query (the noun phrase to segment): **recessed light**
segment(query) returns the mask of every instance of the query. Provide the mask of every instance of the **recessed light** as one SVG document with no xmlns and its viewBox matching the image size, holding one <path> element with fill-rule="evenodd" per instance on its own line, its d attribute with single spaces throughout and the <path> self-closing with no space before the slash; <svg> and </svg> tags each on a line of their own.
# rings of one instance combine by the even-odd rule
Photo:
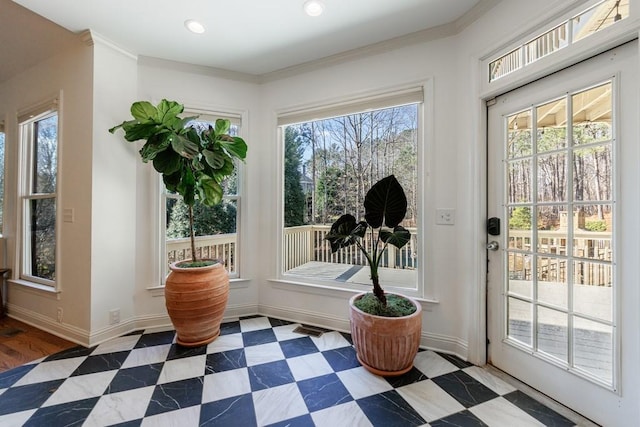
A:
<svg viewBox="0 0 640 427">
<path fill-rule="evenodd" d="M 318 16 L 322 14 L 324 9 L 324 5 L 321 1 L 317 0 L 308 0 L 304 3 L 303 7 L 307 15 L 314 17 Z"/>
<path fill-rule="evenodd" d="M 205 32 L 205 28 L 204 25 L 197 21 L 193 19 L 189 19 L 184 22 L 185 27 L 190 31 L 196 34 L 201 34 Z"/>
</svg>

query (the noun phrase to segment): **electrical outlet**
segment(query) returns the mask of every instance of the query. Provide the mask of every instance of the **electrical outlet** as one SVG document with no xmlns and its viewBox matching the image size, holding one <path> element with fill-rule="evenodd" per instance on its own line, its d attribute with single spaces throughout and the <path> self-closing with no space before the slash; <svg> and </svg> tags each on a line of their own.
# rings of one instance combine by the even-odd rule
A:
<svg viewBox="0 0 640 427">
<path fill-rule="evenodd" d="M 120 323 L 120 309 L 114 309 L 109 311 L 109 321 L 110 325 L 114 325 Z"/>
<path fill-rule="evenodd" d="M 57 310 L 57 321 L 58 323 L 62 323 L 63 321 L 63 311 L 62 307 L 58 307 Z"/>
<path fill-rule="evenodd" d="M 455 222 L 455 209 L 445 209 L 441 208 L 436 210 L 436 224 L 443 225 L 453 225 Z"/>
</svg>

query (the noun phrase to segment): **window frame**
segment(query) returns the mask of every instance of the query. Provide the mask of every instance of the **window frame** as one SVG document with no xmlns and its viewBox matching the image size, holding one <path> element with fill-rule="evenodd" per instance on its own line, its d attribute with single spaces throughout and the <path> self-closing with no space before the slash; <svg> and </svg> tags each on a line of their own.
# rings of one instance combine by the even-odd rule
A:
<svg viewBox="0 0 640 427">
<path fill-rule="evenodd" d="M 18 114 L 19 144 L 19 172 L 18 176 L 19 200 L 17 212 L 19 228 L 17 247 L 19 256 L 16 261 L 18 265 L 18 281 L 45 289 L 59 291 L 60 263 L 60 230 L 61 224 L 60 217 L 60 157 L 62 137 L 62 116 L 58 98 L 54 98 L 29 109 L 23 111 Z M 55 239 L 55 279 L 53 280 L 33 275 L 28 271 L 31 266 L 30 259 L 31 255 L 30 234 L 29 226 L 31 222 L 29 215 L 31 209 L 28 205 L 34 200 L 45 200 L 53 198 L 55 210 L 55 223 L 54 227 Z M 35 123 L 56 116 L 56 180 L 55 193 L 39 193 L 32 191 L 34 165 Z"/>
<path fill-rule="evenodd" d="M 416 221 L 418 258 L 417 277 L 415 288 L 399 288 L 381 283 L 386 292 L 399 293 L 426 301 L 435 302 L 433 280 L 429 279 L 433 271 L 428 253 L 425 236 L 433 233 L 432 221 L 434 217 L 428 207 L 431 199 L 430 182 L 428 178 L 432 163 L 433 129 L 434 118 L 433 103 L 434 97 L 433 78 L 429 77 L 425 80 L 413 81 L 399 86 L 361 93 L 336 99 L 276 111 L 275 127 L 278 149 L 278 218 L 280 230 L 277 241 L 277 271 L 275 280 L 291 289 L 313 289 L 325 293 L 321 290 L 348 292 L 366 292 L 371 290 L 371 284 L 346 283 L 333 280 L 321 280 L 316 278 L 287 275 L 284 269 L 284 158 L 284 128 L 288 125 L 388 108 L 413 103 L 404 101 L 411 98 L 411 93 L 417 90 L 421 91 L 421 99 L 417 104 L 417 144 L 418 150 L 416 162 L 417 173 L 418 217 Z"/>
<path fill-rule="evenodd" d="M 160 246 L 160 250 L 158 255 L 160 276 L 160 287 L 164 287 L 166 283 L 166 278 L 170 270 L 167 261 L 167 238 L 166 234 L 167 226 L 167 200 L 172 199 L 179 200 L 180 196 L 175 194 L 167 193 L 161 175 L 158 174 L 156 182 L 158 186 L 159 212 L 160 217 L 158 230 Z M 241 279 L 241 268 L 242 264 L 241 249 L 242 235 L 241 231 L 242 215 L 241 203 L 243 196 L 246 192 L 244 186 L 244 171 L 243 162 L 236 161 L 237 185 L 237 193 L 233 195 L 223 195 L 223 201 L 233 201 L 236 205 L 236 224 L 235 271 L 229 273 L 229 279 L 236 280 Z M 231 120 L 231 126 L 238 126 L 238 136 L 245 138 L 243 126 L 247 124 L 246 112 L 229 109 L 216 109 L 204 107 L 193 107 L 185 106 L 183 117 L 197 116 L 198 121 L 214 121 L 219 118 Z"/>
</svg>

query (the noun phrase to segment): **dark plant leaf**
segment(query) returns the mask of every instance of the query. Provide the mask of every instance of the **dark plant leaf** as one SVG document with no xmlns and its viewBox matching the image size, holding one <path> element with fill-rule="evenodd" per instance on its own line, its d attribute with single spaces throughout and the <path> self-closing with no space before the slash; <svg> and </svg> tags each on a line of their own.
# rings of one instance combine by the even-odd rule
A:
<svg viewBox="0 0 640 427">
<path fill-rule="evenodd" d="M 410 241 L 411 235 L 408 230 L 401 226 L 398 226 L 393 229 L 393 232 L 386 230 L 380 230 L 379 233 L 380 239 L 384 242 L 392 245 L 399 249 L 403 247 Z"/>
<path fill-rule="evenodd" d="M 181 167 L 182 158 L 171 150 L 165 150 L 158 152 L 153 160 L 153 165 L 155 170 L 160 173 L 167 175 L 172 175 L 179 171 Z"/>
<path fill-rule="evenodd" d="M 407 207 L 407 200 L 403 188 L 393 174 L 382 179 L 372 186 L 365 196 L 364 204 L 365 210 L 365 219 L 372 228 L 379 228 L 384 224 L 386 227 L 393 228 L 400 224 L 406 215 Z"/>
<path fill-rule="evenodd" d="M 366 232 L 367 226 L 366 222 L 356 222 L 356 218 L 349 214 L 345 214 L 334 222 L 329 232 L 324 238 L 331 243 L 331 249 L 333 253 L 342 248 L 355 244 L 358 238 L 362 238 Z"/>
</svg>

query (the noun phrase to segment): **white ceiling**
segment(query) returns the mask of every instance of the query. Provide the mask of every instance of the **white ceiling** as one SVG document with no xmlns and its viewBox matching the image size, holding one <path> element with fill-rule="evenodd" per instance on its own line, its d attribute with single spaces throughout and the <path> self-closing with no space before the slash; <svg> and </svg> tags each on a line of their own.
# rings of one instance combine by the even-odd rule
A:
<svg viewBox="0 0 640 427">
<path fill-rule="evenodd" d="M 88 29 L 134 54 L 166 59 L 256 75 L 262 75 L 453 22 L 486 6 L 494 4 L 496 0 L 323 0 L 326 9 L 320 17 L 309 17 L 303 11 L 304 0 L 182 0 L 178 2 L 166 0 L 12 0 L 16 3 L 44 17 L 73 33 L 80 33 Z M 0 13 L 0 36 L 4 45 L 6 36 L 19 43 L 21 41 L 5 27 L 12 24 L 6 13 Z M 183 25 L 186 19 L 195 19 L 203 23 L 207 30 L 204 34 L 198 35 L 188 32 Z M 2 12 L 18 8 L 8 0 L 0 0 Z M 43 25 L 52 25 L 43 19 Z M 24 33 L 25 29 L 13 28 Z"/>
</svg>

